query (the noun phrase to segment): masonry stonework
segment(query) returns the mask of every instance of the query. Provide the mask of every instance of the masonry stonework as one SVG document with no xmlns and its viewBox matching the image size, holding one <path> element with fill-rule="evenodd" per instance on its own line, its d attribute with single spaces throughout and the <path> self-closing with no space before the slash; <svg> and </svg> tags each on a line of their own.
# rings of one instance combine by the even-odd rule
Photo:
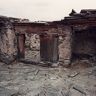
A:
<svg viewBox="0 0 96 96">
<path fill-rule="evenodd" d="M 72 34 L 72 29 L 70 27 L 66 27 L 66 26 L 62 28 L 64 34 L 65 35 L 61 36 L 62 40 L 62 42 L 59 46 L 59 61 L 64 63 L 65 64 L 69 64 L 71 60 L 71 48 L 72 36 L 71 38 Z"/>
<path fill-rule="evenodd" d="M 15 60 L 17 56 L 17 44 L 16 37 L 13 26 L 9 23 L 11 22 L 5 22 L 5 24 L 3 24 L 3 25 L 0 29 L 0 60 L 3 61 L 3 62 L 8 64 Z"/>
<path fill-rule="evenodd" d="M 96 47 L 96 43 L 95 45 L 96 39 L 96 10 L 81 10 L 80 14 L 73 11 L 69 14 L 69 16 L 60 21 L 46 22 L 40 22 L 42 23 L 37 22 L 23 21 L 20 19 L 5 17 L 0 16 L 0 60 L 4 62 L 5 63 L 9 63 L 15 60 L 19 54 L 20 53 L 22 53 L 22 56 L 24 60 L 25 51 L 24 47 L 29 47 L 29 49 L 34 50 L 39 50 L 40 52 L 40 56 L 42 56 L 44 60 L 49 62 L 52 61 L 52 63 L 57 62 L 62 62 L 62 64 L 70 64 L 74 56 L 74 54 L 78 54 L 80 57 L 80 54 L 86 55 L 85 54 L 92 56 L 95 55 L 96 57 L 96 51 L 95 53 Z M 19 34 L 20 38 L 19 39 L 19 44 L 18 42 L 18 37 L 14 34 Z M 19 49 L 17 49 L 18 45 L 19 45 Z M 44 56 L 41 55 L 43 55 L 44 52 Z M 87 30 L 86 32 L 84 31 Z M 22 33 L 22 37 L 21 35 Z M 43 36 L 45 37 L 42 37 Z"/>
<path fill-rule="evenodd" d="M 25 46 L 32 50 L 40 50 L 40 39 L 39 35 L 35 34 L 26 34 L 25 37 L 26 35 Z"/>
</svg>

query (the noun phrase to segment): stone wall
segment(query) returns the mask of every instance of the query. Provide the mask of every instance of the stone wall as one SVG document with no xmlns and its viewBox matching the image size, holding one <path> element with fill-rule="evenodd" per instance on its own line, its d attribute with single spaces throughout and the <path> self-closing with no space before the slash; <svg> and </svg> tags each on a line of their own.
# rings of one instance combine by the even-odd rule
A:
<svg viewBox="0 0 96 96">
<path fill-rule="evenodd" d="M 35 34 L 26 34 L 25 37 L 26 35 L 25 45 L 26 47 L 32 50 L 38 50 L 39 52 L 40 48 L 40 40 L 39 35 Z"/>
<path fill-rule="evenodd" d="M 17 39 L 14 28 L 11 22 L 9 21 L 4 20 L 6 21 L 3 24 L 3 26 L 0 26 L 0 61 L 3 61 L 5 63 L 10 63 L 16 59 L 18 54 L 17 45 Z M 63 33 L 64 35 L 59 37 L 59 46 L 55 45 L 58 47 L 57 51 L 56 55 L 57 53 L 57 58 L 59 54 L 59 61 L 65 63 L 63 64 L 68 64 L 70 63 L 71 55 L 71 45 L 72 41 L 71 34 L 71 28 L 67 26 L 59 26 L 56 28 L 49 28 L 51 29 L 47 30 L 47 33 L 52 34 L 56 34 L 57 32 L 59 33 Z M 26 38 L 25 43 L 25 47 L 31 49 L 33 51 L 40 51 L 40 39 L 39 35 L 33 34 L 27 34 L 26 32 L 25 36 Z M 53 52 L 54 50 L 54 54 L 55 52 L 55 46 Z M 58 43 L 58 41 L 54 42 L 57 43 Z M 55 37 L 58 38 L 58 37 L 59 36 Z M 55 59 L 55 54 L 54 56 Z"/>
<path fill-rule="evenodd" d="M 71 59 L 71 46 L 72 40 L 71 35 L 72 33 L 70 32 L 72 32 L 70 27 L 62 26 L 64 27 L 60 27 L 57 29 L 51 29 L 50 28 L 49 33 L 52 32 L 50 33 L 54 32 L 58 32 L 57 31 L 60 33 L 61 33 L 65 34 L 63 36 L 59 36 L 59 42 L 58 49 L 59 53 L 58 51 L 59 57 L 59 61 L 63 63 L 64 64 L 69 64 Z M 26 34 L 26 42 L 25 43 L 26 47 L 30 48 L 32 50 L 40 50 L 40 40 L 39 35 L 33 34 Z"/>
<path fill-rule="evenodd" d="M 15 60 L 17 56 L 17 44 L 16 37 L 13 26 L 12 27 L 11 23 L 6 21 L 3 25 L 2 23 L 2 26 L 0 28 L 0 61 L 4 61 L 3 62 L 8 64 Z"/>
<path fill-rule="evenodd" d="M 62 29 L 62 30 L 64 34 L 64 35 L 59 37 L 59 61 L 64 63 L 65 64 L 69 64 L 71 59 L 71 46 L 72 40 L 71 35 L 72 33 L 70 32 L 72 32 L 70 27 L 68 27 L 64 26 Z"/>
</svg>

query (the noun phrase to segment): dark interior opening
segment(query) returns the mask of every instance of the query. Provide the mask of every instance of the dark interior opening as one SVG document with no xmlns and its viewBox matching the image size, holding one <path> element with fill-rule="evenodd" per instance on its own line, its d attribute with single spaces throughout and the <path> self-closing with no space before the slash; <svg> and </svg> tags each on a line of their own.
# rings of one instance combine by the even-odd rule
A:
<svg viewBox="0 0 96 96">
<path fill-rule="evenodd" d="M 93 57 L 96 57 L 96 27 L 91 27 L 85 30 L 79 31 L 74 31 L 73 33 L 73 37 L 72 52 L 72 60 L 81 59 L 89 59 Z"/>
</svg>

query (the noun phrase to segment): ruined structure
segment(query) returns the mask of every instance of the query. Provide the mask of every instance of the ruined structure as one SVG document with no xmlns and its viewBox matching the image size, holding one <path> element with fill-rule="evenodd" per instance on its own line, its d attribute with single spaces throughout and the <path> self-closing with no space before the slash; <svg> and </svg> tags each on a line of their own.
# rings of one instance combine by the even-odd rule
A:
<svg viewBox="0 0 96 96">
<path fill-rule="evenodd" d="M 95 45 L 96 39 L 96 31 L 95 33 L 96 29 L 96 10 L 91 10 L 91 9 L 89 10 L 81 10 L 81 12 L 79 13 L 74 12 L 70 13 L 70 16 L 69 17 L 65 17 L 65 21 L 64 19 L 65 24 L 71 26 L 72 30 L 72 36 L 71 39 L 72 37 L 71 51 L 72 49 L 71 54 L 72 60 L 73 60 L 77 58 L 81 59 L 84 58 L 91 59 L 96 58 L 96 43 Z"/>
<path fill-rule="evenodd" d="M 35 34 L 39 35 L 40 41 L 40 57 L 41 61 L 54 63 L 61 62 L 64 64 L 70 64 L 72 61 L 73 60 L 77 58 L 88 58 L 95 57 L 96 53 L 95 48 L 96 50 L 96 44 L 95 46 L 96 38 L 96 32 L 95 34 L 96 28 L 96 10 L 81 10 L 81 12 L 80 13 L 76 13 L 73 9 L 69 17 L 65 17 L 64 20 L 58 21 L 41 23 L 31 22 L 24 20 L 13 18 L 4 17 L 0 17 L 0 56 L 0 60 L 6 63 L 10 63 L 15 60 L 18 59 L 24 59 L 25 55 L 25 39 L 26 41 L 25 35 L 26 33 L 31 34 Z"/>
</svg>

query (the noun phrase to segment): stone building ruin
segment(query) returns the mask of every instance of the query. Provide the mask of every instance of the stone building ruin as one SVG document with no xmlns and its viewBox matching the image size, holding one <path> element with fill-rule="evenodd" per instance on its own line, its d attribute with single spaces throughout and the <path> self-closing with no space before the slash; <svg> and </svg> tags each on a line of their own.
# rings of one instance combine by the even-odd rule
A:
<svg viewBox="0 0 96 96">
<path fill-rule="evenodd" d="M 40 44 L 40 48 L 39 47 L 36 49 L 40 49 L 40 62 L 43 61 L 43 62 L 47 62 L 56 63 L 61 62 L 64 64 L 69 64 L 74 60 L 78 58 L 82 59 L 83 58 L 91 58 L 96 57 L 96 32 L 95 34 L 96 28 L 96 10 L 91 10 L 91 9 L 89 10 L 81 10 L 81 12 L 80 13 L 76 13 L 73 9 L 72 11 L 69 15 L 69 16 L 60 21 L 46 22 L 30 22 L 30 21 L 26 19 L 12 18 L 8 17 L 0 16 L 0 61 L 1 61 L 8 64 L 14 61 L 15 60 L 19 60 L 24 59 L 25 55 L 25 42 L 26 38 L 25 37 L 26 33 L 29 34 L 37 34 L 40 40 L 38 41 Z M 30 38 L 33 40 L 35 40 L 31 38 L 33 37 Z M 34 47 L 33 45 L 32 49 Z"/>
</svg>

